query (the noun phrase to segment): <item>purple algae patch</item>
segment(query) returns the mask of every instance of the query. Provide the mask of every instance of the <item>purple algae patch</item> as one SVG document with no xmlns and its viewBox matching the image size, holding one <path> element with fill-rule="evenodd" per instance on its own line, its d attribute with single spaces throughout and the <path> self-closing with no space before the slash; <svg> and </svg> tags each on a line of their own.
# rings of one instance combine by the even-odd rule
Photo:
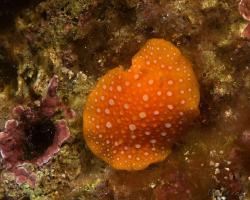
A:
<svg viewBox="0 0 250 200">
<path fill-rule="evenodd" d="M 62 103 L 57 95 L 58 79 L 55 75 L 51 80 L 48 87 L 48 92 L 45 98 L 41 100 L 41 107 L 25 107 L 20 105 L 12 109 L 12 118 L 6 122 L 4 131 L 0 133 L 0 154 L 2 158 L 4 168 L 14 173 L 17 184 L 26 183 L 32 186 L 34 186 L 36 182 L 35 174 L 28 171 L 24 166 L 25 164 L 29 163 L 34 165 L 40 167 L 49 162 L 54 155 L 59 151 L 61 146 L 70 136 L 70 132 L 65 119 L 63 118 L 70 118 L 74 116 L 74 111 L 68 108 Z M 62 110 L 63 112 L 61 119 L 53 120 L 53 118 L 58 110 Z"/>
</svg>

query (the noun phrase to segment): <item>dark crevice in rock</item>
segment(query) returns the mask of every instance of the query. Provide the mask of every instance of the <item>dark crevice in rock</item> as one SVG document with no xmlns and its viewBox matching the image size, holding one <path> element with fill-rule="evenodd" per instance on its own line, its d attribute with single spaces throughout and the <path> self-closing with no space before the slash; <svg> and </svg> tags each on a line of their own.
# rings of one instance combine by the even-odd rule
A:
<svg viewBox="0 0 250 200">
<path fill-rule="evenodd" d="M 10 27 L 14 25 L 14 20 L 16 16 L 17 15 L 24 9 L 25 9 L 38 4 L 38 3 L 42 1 L 42 0 L 3 0 L 1 1 L 0 2 L 0 24 L 1 30 L 3 30 Z"/>
<path fill-rule="evenodd" d="M 9 58 L 10 57 L 6 51 L 0 46 L 0 92 L 3 89 L 6 84 L 10 84 L 11 82 L 16 83 L 17 77 L 17 67 L 16 63 Z"/>
<path fill-rule="evenodd" d="M 30 122 L 25 119 L 24 124 L 25 124 L 24 129 L 25 134 L 24 149 L 24 160 L 31 160 L 40 156 L 46 151 L 48 147 L 52 145 L 54 137 L 56 130 L 55 126 L 51 119 L 47 118 L 42 118 L 38 120 L 33 122 Z"/>
</svg>

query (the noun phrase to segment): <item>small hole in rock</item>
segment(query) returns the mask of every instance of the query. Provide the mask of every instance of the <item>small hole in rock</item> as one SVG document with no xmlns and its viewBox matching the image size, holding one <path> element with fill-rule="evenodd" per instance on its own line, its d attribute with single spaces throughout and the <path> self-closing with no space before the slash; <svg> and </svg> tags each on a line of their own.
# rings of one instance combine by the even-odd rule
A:
<svg viewBox="0 0 250 200">
<path fill-rule="evenodd" d="M 32 122 L 27 122 L 26 120 L 24 127 L 25 134 L 24 149 L 24 160 L 31 160 L 36 158 L 42 155 L 47 149 L 50 145 L 52 145 L 56 130 L 56 128 L 54 124 L 51 120 L 52 119 L 45 118 L 44 119 L 40 119 L 36 121 Z"/>
</svg>

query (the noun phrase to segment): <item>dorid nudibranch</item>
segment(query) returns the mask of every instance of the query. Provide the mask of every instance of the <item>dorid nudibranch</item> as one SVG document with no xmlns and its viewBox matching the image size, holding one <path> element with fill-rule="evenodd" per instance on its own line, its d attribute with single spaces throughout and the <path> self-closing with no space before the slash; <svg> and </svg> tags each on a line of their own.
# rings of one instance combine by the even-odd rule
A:
<svg viewBox="0 0 250 200">
<path fill-rule="evenodd" d="M 36 178 L 35 175 L 26 170 L 24 166 L 27 163 L 31 163 L 37 166 L 41 166 L 48 162 L 59 150 L 63 142 L 69 138 L 70 134 L 65 118 L 54 121 L 52 119 L 58 109 L 64 109 L 65 107 L 60 101 L 59 97 L 56 94 L 58 83 L 58 79 L 55 75 L 50 82 L 47 95 L 41 102 L 41 106 L 36 108 L 18 106 L 13 109 L 12 114 L 12 118 L 6 122 L 4 131 L 0 133 L 0 154 L 3 160 L 4 167 L 15 174 L 17 184 L 26 182 L 32 186 L 34 186 Z"/>
<path fill-rule="evenodd" d="M 94 153 L 112 166 L 117 169 L 132 170 L 140 170 L 145 168 L 150 164 L 164 160 L 170 153 L 172 145 L 181 134 L 185 128 L 199 113 L 199 87 L 194 72 L 190 63 L 173 44 L 162 39 L 150 39 L 132 59 L 132 65 L 128 71 L 120 67 L 111 70 L 99 80 L 96 86 L 89 96 L 86 103 L 83 115 L 84 131 L 84 137 L 89 147 Z"/>
</svg>

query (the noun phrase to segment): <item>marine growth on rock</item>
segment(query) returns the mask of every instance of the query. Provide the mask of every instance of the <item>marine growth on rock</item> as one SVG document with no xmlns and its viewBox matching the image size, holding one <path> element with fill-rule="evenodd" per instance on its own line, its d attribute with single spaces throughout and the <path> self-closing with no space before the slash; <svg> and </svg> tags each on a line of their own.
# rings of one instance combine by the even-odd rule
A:
<svg viewBox="0 0 250 200">
<path fill-rule="evenodd" d="M 116 169 L 133 170 L 140 170 L 145 168 L 150 164 L 164 160 L 170 154 L 172 145 L 185 131 L 186 126 L 199 114 L 199 87 L 191 64 L 173 44 L 162 39 L 150 39 L 132 59 L 132 65 L 129 70 L 125 70 L 120 66 L 109 71 L 100 79 L 88 98 L 85 107 L 83 115 L 84 137 L 90 149 L 99 157 Z"/>
<path fill-rule="evenodd" d="M 250 0 L 241 0 L 239 3 L 239 11 L 243 18 L 249 22 L 250 22 Z M 248 23 L 242 33 L 242 36 L 248 38 L 250 38 L 250 23 Z"/>
<path fill-rule="evenodd" d="M 34 186 L 36 182 L 36 176 L 24 167 L 27 163 L 33 164 L 36 166 L 40 167 L 47 163 L 59 151 L 61 146 L 70 136 L 70 132 L 66 121 L 64 118 L 53 121 L 52 119 L 58 110 L 65 110 L 65 113 L 71 112 L 61 103 L 60 99 L 57 95 L 58 81 L 58 77 L 54 76 L 49 83 L 48 90 L 46 97 L 40 101 L 40 107 L 25 107 L 21 105 L 15 107 L 12 111 L 12 118 L 6 122 L 4 131 L 0 133 L 0 156 L 3 160 L 3 164 L 4 168 L 13 173 L 18 184 L 27 183 L 32 186 Z M 66 114 L 62 115 L 66 118 Z"/>
</svg>

